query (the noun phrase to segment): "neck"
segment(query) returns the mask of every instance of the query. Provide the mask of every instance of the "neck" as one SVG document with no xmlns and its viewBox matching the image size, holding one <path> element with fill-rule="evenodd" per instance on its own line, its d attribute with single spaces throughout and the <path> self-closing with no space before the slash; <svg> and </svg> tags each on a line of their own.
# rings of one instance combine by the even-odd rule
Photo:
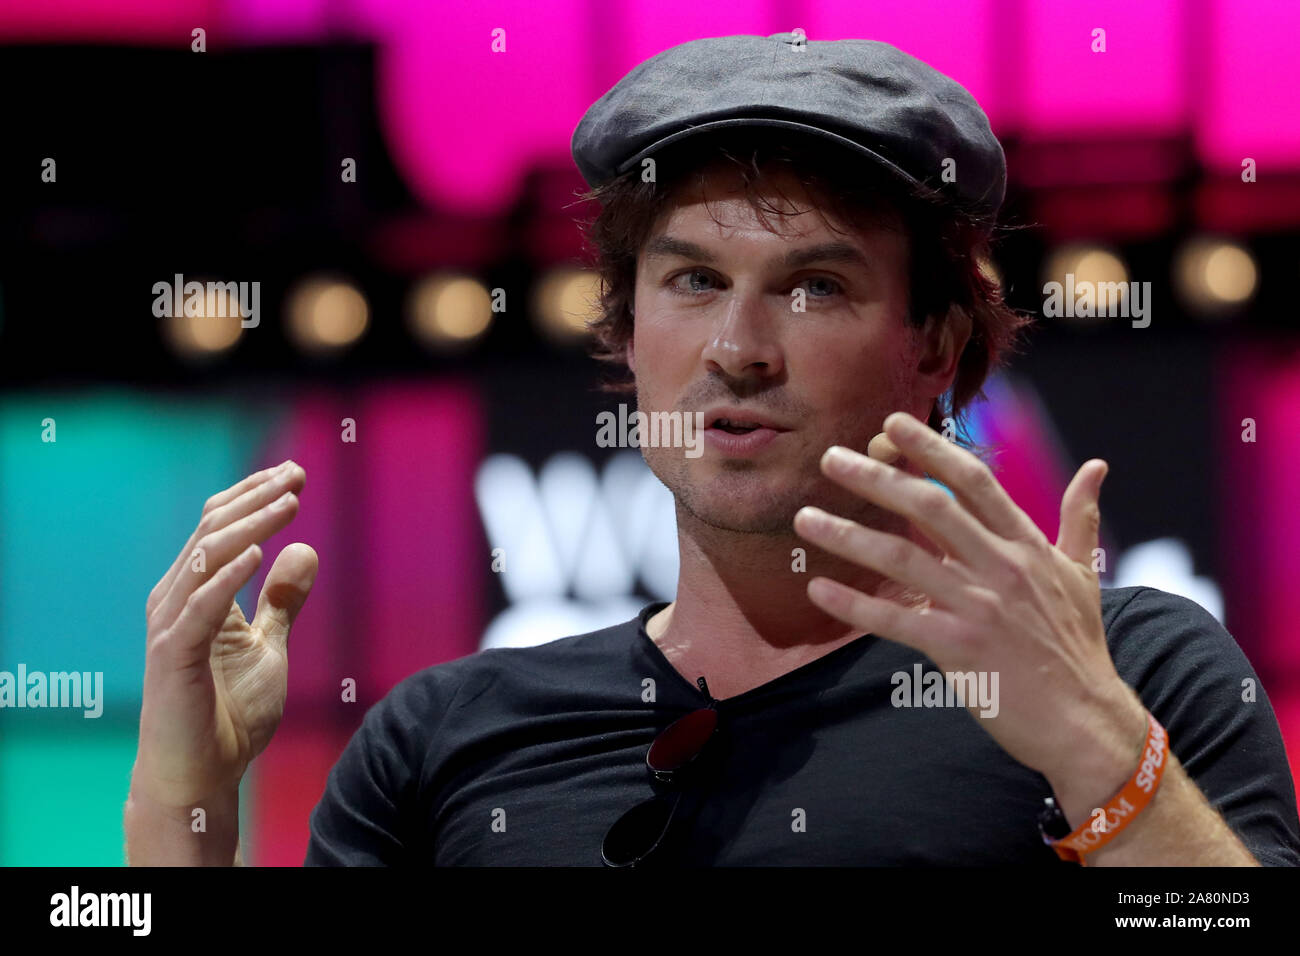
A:
<svg viewBox="0 0 1300 956">
<path fill-rule="evenodd" d="M 732 532 L 708 526 L 678 508 L 680 568 L 676 601 L 653 618 L 648 633 L 691 682 L 699 671 L 707 674 L 714 696 L 723 697 L 761 683 L 824 654 L 865 633 L 824 613 L 806 595 L 807 582 L 817 576 L 827 576 L 869 595 L 890 599 L 909 606 L 921 606 L 925 598 L 880 575 L 822 552 L 794 534 L 778 535 Z M 896 526 L 879 529 L 905 536 L 933 552 L 934 547 L 914 532 L 904 519 L 898 518 Z M 807 570 L 795 571 L 794 548 L 804 549 Z"/>
</svg>

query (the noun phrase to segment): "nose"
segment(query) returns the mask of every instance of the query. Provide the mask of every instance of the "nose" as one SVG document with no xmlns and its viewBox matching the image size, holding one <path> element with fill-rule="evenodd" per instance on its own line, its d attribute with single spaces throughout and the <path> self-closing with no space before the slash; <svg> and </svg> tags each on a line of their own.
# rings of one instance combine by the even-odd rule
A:
<svg viewBox="0 0 1300 956">
<path fill-rule="evenodd" d="M 747 377 L 768 377 L 779 375 L 783 370 L 783 357 L 772 317 L 768 315 L 759 293 L 744 293 L 737 289 L 716 321 L 702 355 L 709 373 L 721 373 L 734 378 Z"/>
</svg>

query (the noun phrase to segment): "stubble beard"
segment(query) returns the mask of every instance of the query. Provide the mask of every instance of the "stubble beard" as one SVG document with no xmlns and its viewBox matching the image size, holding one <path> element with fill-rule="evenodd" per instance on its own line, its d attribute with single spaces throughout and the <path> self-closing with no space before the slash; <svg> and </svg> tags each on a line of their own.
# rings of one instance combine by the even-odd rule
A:
<svg viewBox="0 0 1300 956">
<path fill-rule="evenodd" d="M 703 479 L 698 466 L 704 459 L 686 459 L 677 448 L 642 448 L 647 465 L 674 496 L 680 533 L 687 522 L 707 531 L 772 538 L 797 538 L 792 525 L 799 508 L 812 505 L 865 526 L 897 533 L 907 526 L 905 519 L 837 485 L 821 474 L 818 459 L 812 459 L 795 480 L 781 480 L 776 470 L 753 461 L 725 460 L 709 469 L 709 476 Z"/>
</svg>

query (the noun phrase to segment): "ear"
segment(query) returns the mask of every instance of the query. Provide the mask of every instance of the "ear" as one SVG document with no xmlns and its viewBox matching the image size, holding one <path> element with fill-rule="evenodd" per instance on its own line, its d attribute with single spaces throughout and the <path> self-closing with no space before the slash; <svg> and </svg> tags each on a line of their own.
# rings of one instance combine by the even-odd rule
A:
<svg viewBox="0 0 1300 956">
<path fill-rule="evenodd" d="M 951 308 L 946 317 L 930 315 L 919 333 L 922 338 L 922 348 L 917 367 L 918 379 L 917 387 L 929 399 L 937 398 L 950 388 L 956 375 L 960 358 L 971 336 L 972 326 L 970 316 L 961 308 Z"/>
<path fill-rule="evenodd" d="M 635 375 L 636 370 L 635 367 L 634 342 L 634 338 L 629 338 L 625 350 L 625 358 L 630 371 Z"/>
</svg>

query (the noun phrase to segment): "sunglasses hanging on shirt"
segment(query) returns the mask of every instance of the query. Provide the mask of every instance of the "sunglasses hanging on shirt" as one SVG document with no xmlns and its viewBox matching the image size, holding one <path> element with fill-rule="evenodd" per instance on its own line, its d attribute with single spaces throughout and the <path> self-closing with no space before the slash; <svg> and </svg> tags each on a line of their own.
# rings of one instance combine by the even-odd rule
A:
<svg viewBox="0 0 1300 956">
<path fill-rule="evenodd" d="M 632 867 L 646 863 L 661 849 L 681 801 L 685 786 L 694 779 L 702 762 L 701 758 L 717 730 L 719 716 L 716 701 L 709 693 L 705 679 L 702 675 L 696 682 L 709 701 L 708 706 L 693 711 L 676 720 L 657 736 L 647 751 L 645 763 L 653 783 L 668 788 L 663 792 L 629 809 L 611 827 L 602 843 L 602 859 L 605 865 L 613 867 Z"/>
</svg>

